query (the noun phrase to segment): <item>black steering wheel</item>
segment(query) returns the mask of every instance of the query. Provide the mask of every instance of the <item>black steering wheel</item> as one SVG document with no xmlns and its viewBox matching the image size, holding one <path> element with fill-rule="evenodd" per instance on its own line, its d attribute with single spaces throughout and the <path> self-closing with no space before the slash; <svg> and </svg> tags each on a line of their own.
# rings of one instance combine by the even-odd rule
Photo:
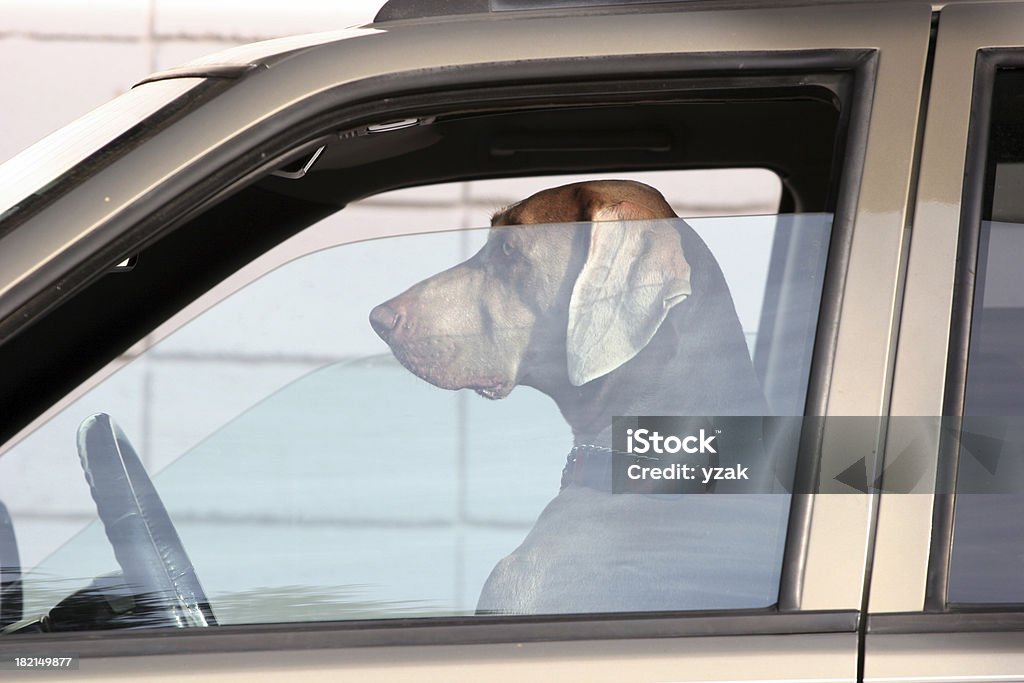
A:
<svg viewBox="0 0 1024 683">
<path fill-rule="evenodd" d="M 109 415 L 101 413 L 87 418 L 79 427 L 77 438 L 79 456 L 101 520 L 125 579 L 144 618 L 140 620 L 147 626 L 191 627 L 216 625 L 216 621 L 191 563 L 167 512 L 131 443 Z"/>
</svg>

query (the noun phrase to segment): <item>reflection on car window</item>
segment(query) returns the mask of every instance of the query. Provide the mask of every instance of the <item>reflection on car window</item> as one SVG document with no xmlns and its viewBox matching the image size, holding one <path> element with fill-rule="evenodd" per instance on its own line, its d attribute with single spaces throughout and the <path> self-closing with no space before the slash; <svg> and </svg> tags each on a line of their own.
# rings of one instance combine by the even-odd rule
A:
<svg viewBox="0 0 1024 683">
<path fill-rule="evenodd" d="M 947 598 L 953 604 L 1024 603 L 1024 587 L 1020 580 L 1024 565 L 1024 474 L 1018 452 L 1024 415 L 1024 300 L 1020 265 L 1024 252 L 1024 196 L 1019 189 L 1024 185 L 1024 132 L 1019 101 L 1024 88 L 1024 75 L 1018 70 L 1000 70 L 996 76 L 985 181 L 985 203 L 980 228 L 964 409 L 964 430 L 988 440 L 990 457 L 974 452 L 960 458 Z"/>
<path fill-rule="evenodd" d="M 116 417 L 143 458 L 220 624 L 429 616 L 762 608 L 777 602 L 790 499 L 785 493 L 625 494 L 611 492 L 603 455 L 611 446 L 611 417 L 623 415 L 799 415 L 803 412 L 832 218 L 829 214 L 728 216 L 682 219 L 652 209 L 661 195 L 638 184 L 590 184 L 528 197 L 497 211 L 490 228 L 403 236 L 325 248 L 276 269 L 207 311 L 86 394 L 0 460 L 0 498 L 31 523 L 32 496 L 47 490 L 80 516 L 93 508 L 74 456 L 75 429 L 93 411 Z M 46 520 L 69 541 L 34 564 L 26 579 L 26 613 L 43 612 L 95 578 L 120 571 L 100 523 Z M 41 486 L 22 496 L 1 483 L 29 477 L 37 460 L 21 455 L 46 451 L 63 465 L 51 474 L 61 493 Z M 592 215 L 558 203 L 578 200 L 583 193 Z"/>
</svg>

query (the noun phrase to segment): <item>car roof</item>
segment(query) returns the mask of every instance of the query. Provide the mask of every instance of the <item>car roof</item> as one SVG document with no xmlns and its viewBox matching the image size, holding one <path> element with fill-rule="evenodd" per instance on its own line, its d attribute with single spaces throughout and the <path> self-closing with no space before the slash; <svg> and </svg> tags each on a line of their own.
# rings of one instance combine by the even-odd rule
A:
<svg viewBox="0 0 1024 683">
<path fill-rule="evenodd" d="M 464 15 L 508 15 L 512 13 L 535 12 L 593 11 L 608 10 L 616 12 L 631 11 L 652 11 L 668 5 L 672 11 L 701 11 L 709 9 L 740 8 L 796 7 L 801 5 L 852 4 L 864 4 L 864 0 L 387 0 L 374 19 L 375 24 L 404 20 L 411 20 Z M 932 0 L 931 5 L 936 10 L 947 5 L 987 2 L 991 0 Z M 886 0 L 887 4 L 898 2 L 910 2 L 922 5 L 921 0 Z"/>
<path fill-rule="evenodd" d="M 665 12 L 701 12 L 712 10 L 835 6 L 866 5 L 873 4 L 878 0 L 387 0 L 370 24 L 338 30 L 284 37 L 233 47 L 148 76 L 139 83 L 186 77 L 234 77 L 237 69 L 269 67 L 299 52 L 374 33 L 398 31 L 404 28 L 424 24 L 438 24 L 485 20 L 508 21 L 549 16 L 579 15 L 583 16 Z M 934 12 L 951 5 L 987 3 L 992 0 L 933 0 L 930 4 Z M 884 0 L 884 4 L 923 5 L 922 0 Z"/>
</svg>

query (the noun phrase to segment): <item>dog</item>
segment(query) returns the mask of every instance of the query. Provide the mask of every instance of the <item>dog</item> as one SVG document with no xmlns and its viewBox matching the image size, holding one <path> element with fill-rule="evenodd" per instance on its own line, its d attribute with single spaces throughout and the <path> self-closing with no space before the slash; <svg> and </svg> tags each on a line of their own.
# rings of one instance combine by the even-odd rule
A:
<svg viewBox="0 0 1024 683">
<path fill-rule="evenodd" d="M 658 415 L 690 416 L 765 415 L 767 408 L 725 278 L 709 248 L 652 187 L 630 180 L 580 182 L 545 190 L 495 213 L 486 244 L 470 259 L 417 284 L 370 311 L 370 324 L 403 366 L 422 379 L 442 389 L 471 389 L 487 399 L 502 399 L 518 386 L 533 387 L 552 398 L 570 427 L 575 444 L 558 495 L 549 503 L 520 547 L 498 563 L 484 585 L 478 605 L 479 613 L 525 614 L 700 609 L 765 606 L 774 602 L 788 505 L 786 496 L 726 495 L 709 496 L 614 494 L 600 482 L 609 480 L 613 416 Z"/>
</svg>

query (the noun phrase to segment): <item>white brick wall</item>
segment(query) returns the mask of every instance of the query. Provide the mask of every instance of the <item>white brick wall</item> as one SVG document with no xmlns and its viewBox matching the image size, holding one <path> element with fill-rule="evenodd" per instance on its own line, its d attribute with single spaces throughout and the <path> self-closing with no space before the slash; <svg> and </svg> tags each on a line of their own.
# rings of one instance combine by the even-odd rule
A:
<svg viewBox="0 0 1024 683">
<path fill-rule="evenodd" d="M 286 35 L 338 29 L 370 22 L 384 0 L 221 0 L 213 3 L 200 0 L 0 0 L 0 130 L 0 163 L 51 132 L 123 92 L 145 76 L 239 44 Z"/>
</svg>

